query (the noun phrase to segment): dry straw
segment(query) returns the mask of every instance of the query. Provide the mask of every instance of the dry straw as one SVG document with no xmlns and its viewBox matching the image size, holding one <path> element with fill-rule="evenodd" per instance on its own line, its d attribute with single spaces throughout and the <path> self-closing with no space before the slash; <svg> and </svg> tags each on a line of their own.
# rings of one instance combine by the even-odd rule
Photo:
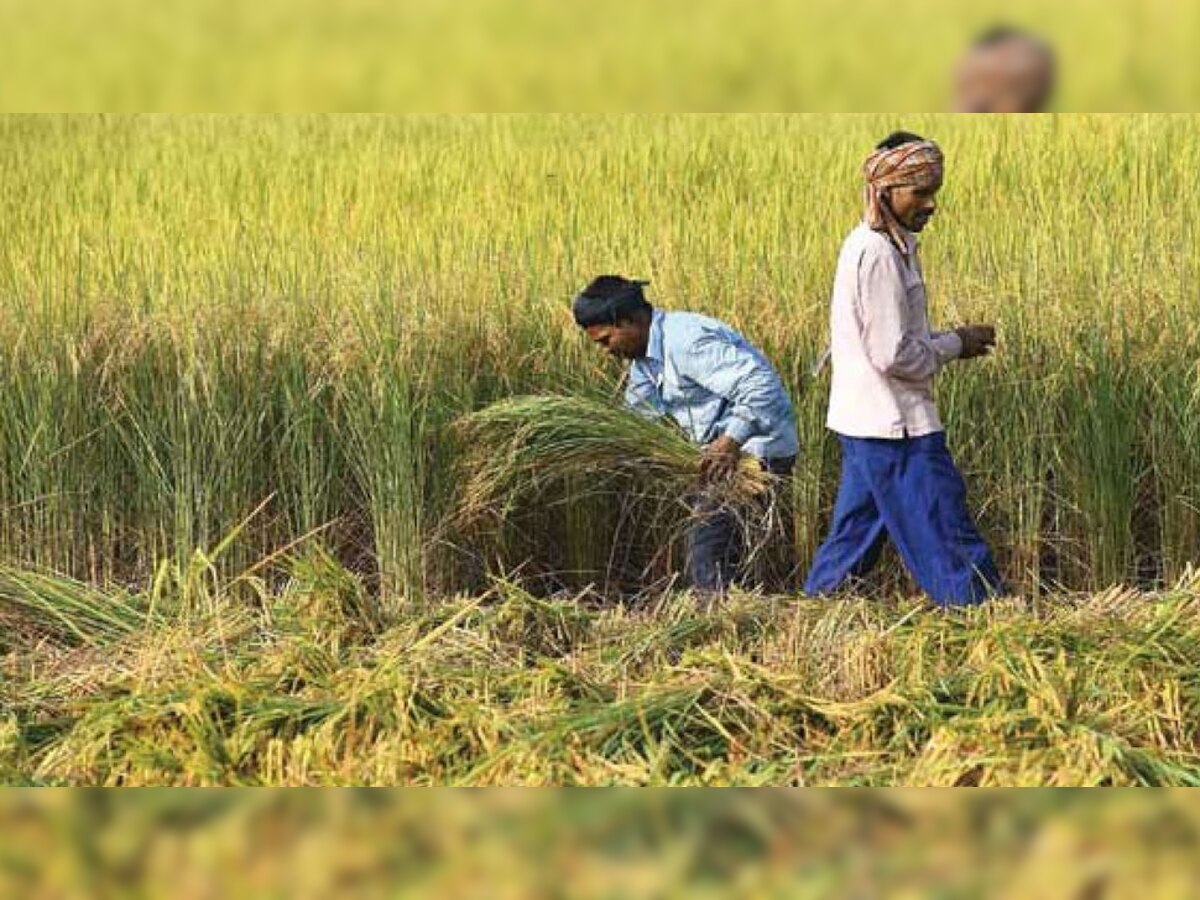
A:
<svg viewBox="0 0 1200 900">
<path fill-rule="evenodd" d="M 697 493 L 702 451 L 675 428 L 661 420 L 650 419 L 605 402 L 588 398 L 558 395 L 536 395 L 502 400 L 460 419 L 458 425 L 466 444 L 464 471 L 467 476 L 460 494 L 463 514 L 470 518 L 508 508 L 513 504 L 559 485 L 592 482 L 595 490 L 608 490 L 614 482 L 642 485 L 662 497 L 683 497 Z M 744 457 L 732 478 L 705 486 L 714 500 L 742 510 L 757 504 L 770 489 L 773 477 L 750 457 Z"/>
<path fill-rule="evenodd" d="M 593 500 L 659 510 L 658 526 L 649 534 L 613 538 L 668 544 L 679 539 L 700 516 L 717 509 L 732 514 L 746 549 L 746 565 L 753 565 L 779 532 L 788 481 L 766 471 L 756 459 L 745 454 L 732 476 L 703 484 L 700 477 L 701 450 L 667 420 L 649 418 L 600 399 L 561 395 L 536 395 L 505 399 L 460 419 L 456 427 L 465 445 L 455 527 L 464 534 L 483 524 L 502 528 L 512 513 L 540 506 L 583 504 Z"/>
</svg>

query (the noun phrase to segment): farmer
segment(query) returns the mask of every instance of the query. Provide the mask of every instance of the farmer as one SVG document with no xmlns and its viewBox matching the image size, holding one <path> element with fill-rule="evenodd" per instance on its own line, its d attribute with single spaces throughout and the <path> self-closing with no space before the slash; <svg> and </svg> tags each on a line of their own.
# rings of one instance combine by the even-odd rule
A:
<svg viewBox="0 0 1200 900">
<path fill-rule="evenodd" d="M 1050 45 L 1034 34 L 1015 28 L 1000 26 L 986 32 L 976 39 L 957 64 L 954 74 L 954 107 L 956 112 L 989 113 L 1035 113 L 1044 111 L 1052 97 L 1056 79 L 1056 56 Z"/>
<path fill-rule="evenodd" d="M 791 474 L 798 447 L 793 407 L 778 375 L 764 355 L 735 330 L 721 322 L 695 313 L 654 309 L 644 296 L 643 286 L 648 283 L 608 274 L 594 279 L 573 301 L 573 315 L 590 340 L 616 357 L 631 361 L 624 399 L 631 408 L 652 416 L 670 416 L 701 449 L 701 482 L 731 478 L 745 453 L 755 458 L 764 469 L 779 476 Z M 720 595 L 740 577 L 744 550 L 734 514 L 701 490 L 691 501 L 695 518 L 687 536 L 688 574 L 694 588 L 704 595 Z"/>
<path fill-rule="evenodd" d="M 938 605 L 970 604 L 1003 590 L 991 553 L 968 514 L 964 483 L 952 460 L 931 391 L 933 376 L 948 362 L 985 356 L 995 345 L 995 330 L 988 325 L 968 325 L 943 334 L 929 331 L 925 289 L 916 236 L 931 220 L 943 179 L 943 153 L 936 144 L 904 131 L 887 137 L 866 160 L 865 219 L 845 240 L 836 272 L 831 309 L 832 382 L 827 426 L 837 434 L 842 450 L 842 475 L 829 535 L 819 549 L 804 588 L 815 596 L 835 591 L 873 567 L 888 536 L 919 585 Z"/>
</svg>

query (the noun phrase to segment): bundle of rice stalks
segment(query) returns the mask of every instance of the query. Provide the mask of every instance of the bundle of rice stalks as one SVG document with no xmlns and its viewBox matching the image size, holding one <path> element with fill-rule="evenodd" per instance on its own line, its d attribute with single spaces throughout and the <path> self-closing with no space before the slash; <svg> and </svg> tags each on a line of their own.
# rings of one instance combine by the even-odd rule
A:
<svg viewBox="0 0 1200 900">
<path fill-rule="evenodd" d="M 701 450 L 665 420 L 652 420 L 600 400 L 578 396 L 536 395 L 506 399 L 459 419 L 459 433 L 466 439 L 459 511 L 465 521 L 476 521 L 498 515 L 502 517 L 517 505 L 535 498 L 543 502 L 571 502 L 593 494 L 635 494 L 644 498 L 683 502 L 704 492 L 710 500 L 759 518 L 775 477 L 764 471 L 755 459 L 746 456 L 732 478 L 700 485 Z M 554 492 L 569 486 L 572 496 L 554 498 Z"/>
<path fill-rule="evenodd" d="M 52 573 L 27 570 L 0 563 L 0 620 L 6 631 L 20 634 L 27 643 L 46 641 L 59 646 L 101 646 L 133 633 L 147 624 L 149 615 L 134 598 L 124 593 L 105 592 L 82 582 Z"/>
<path fill-rule="evenodd" d="M 464 444 L 453 527 L 460 533 L 518 536 L 539 527 L 529 514 L 567 506 L 569 518 L 582 514 L 587 507 L 608 510 L 612 531 L 582 539 L 609 543 L 607 568 L 594 570 L 607 586 L 628 576 L 627 586 L 644 583 L 654 569 L 660 578 L 678 570 L 669 560 L 696 517 L 717 512 L 730 516 L 742 536 L 743 560 L 747 573 L 771 566 L 789 505 L 780 502 L 782 479 L 765 471 L 756 459 L 746 456 L 731 477 L 700 483 L 701 450 L 670 422 L 646 418 L 605 400 L 580 396 L 536 395 L 503 400 L 458 420 L 458 432 Z M 529 541 L 502 565 L 543 565 L 555 552 L 545 541 Z M 627 552 L 648 561 L 640 576 L 627 569 L 624 577 L 616 574 Z"/>
</svg>

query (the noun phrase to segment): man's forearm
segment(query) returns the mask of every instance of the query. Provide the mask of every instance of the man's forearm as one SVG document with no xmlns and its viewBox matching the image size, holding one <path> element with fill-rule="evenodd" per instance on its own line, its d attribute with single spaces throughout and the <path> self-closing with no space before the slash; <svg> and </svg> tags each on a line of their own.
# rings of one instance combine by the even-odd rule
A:
<svg viewBox="0 0 1200 900">
<path fill-rule="evenodd" d="M 936 332 L 931 335 L 931 342 L 943 364 L 950 361 L 958 359 L 961 355 L 963 350 L 963 340 L 954 330 L 947 332 Z"/>
</svg>

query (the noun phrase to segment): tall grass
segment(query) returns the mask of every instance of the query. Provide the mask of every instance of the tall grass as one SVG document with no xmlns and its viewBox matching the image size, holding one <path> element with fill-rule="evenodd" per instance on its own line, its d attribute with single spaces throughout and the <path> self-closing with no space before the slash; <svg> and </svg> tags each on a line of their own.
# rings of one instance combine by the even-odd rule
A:
<svg viewBox="0 0 1200 900">
<path fill-rule="evenodd" d="M 826 377 L 807 374 L 826 341 L 827 300 L 839 242 L 859 216 L 858 162 L 880 134 L 902 125 L 940 139 L 949 154 L 947 196 L 923 250 L 936 322 L 997 321 L 1001 347 L 993 360 L 954 366 L 940 378 L 939 397 L 981 521 L 1011 579 L 1024 591 L 1103 588 L 1117 581 L 1170 585 L 1200 553 L 1200 428 L 1196 413 L 1197 179 L 1200 121 L 1191 117 L 954 118 L 950 117 L 570 117 L 557 118 L 17 117 L 0 121 L 0 558 L 95 581 L 145 582 L 160 558 L 184 559 L 267 502 L 221 565 L 233 571 L 313 530 L 394 605 L 486 585 L 488 572 L 515 571 L 540 547 L 568 590 L 599 581 L 630 542 L 653 538 L 607 509 L 543 509 L 508 555 L 484 558 L 448 525 L 466 451 L 451 430 L 458 417 L 513 394 L 615 392 L 619 372 L 581 339 L 567 312 L 567 298 L 592 275 L 615 270 L 651 278 L 655 302 L 721 315 L 762 346 L 778 365 L 797 406 L 803 454 L 793 487 L 798 557 L 806 562 L 824 527 L 836 476 L 836 449 L 823 427 Z"/>
</svg>

